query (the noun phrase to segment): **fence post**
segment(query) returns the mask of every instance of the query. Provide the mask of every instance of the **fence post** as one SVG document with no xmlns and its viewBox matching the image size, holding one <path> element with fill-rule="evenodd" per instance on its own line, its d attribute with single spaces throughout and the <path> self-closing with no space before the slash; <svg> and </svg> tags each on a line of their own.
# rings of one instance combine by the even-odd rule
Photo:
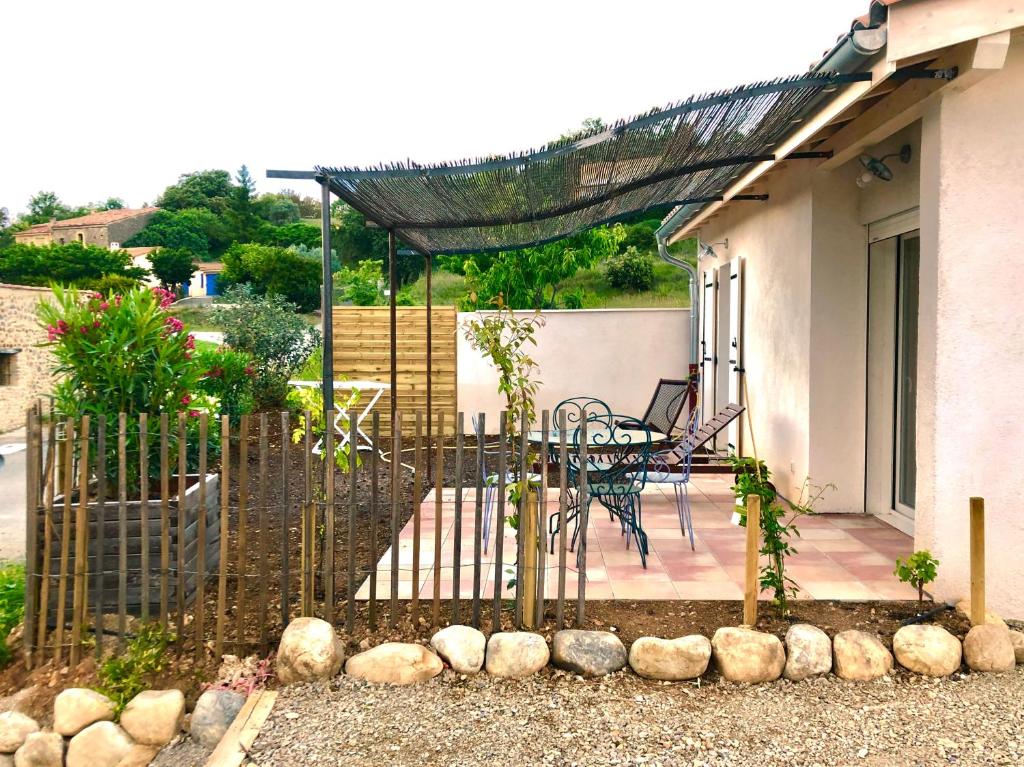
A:
<svg viewBox="0 0 1024 767">
<path fill-rule="evenodd" d="M 38 431 L 39 417 L 34 408 L 30 408 L 27 413 L 26 488 L 26 553 L 25 586 L 24 658 L 27 671 L 32 669 L 33 642 L 35 638 L 37 568 L 39 559 L 38 552 L 38 530 L 39 486 L 40 480 L 38 455 L 41 450 L 41 435 Z M 42 605 L 42 609 L 45 622 L 46 605 Z"/>
<path fill-rule="evenodd" d="M 984 625 L 986 621 L 985 586 L 985 550 L 984 499 L 980 497 L 970 497 L 970 552 L 971 602 L 970 617 L 972 625 Z"/>
<path fill-rule="evenodd" d="M 90 419 L 88 415 L 82 417 L 79 444 L 79 496 L 75 522 L 75 559 L 73 589 L 71 645 L 69 664 L 73 667 L 80 661 L 82 646 L 82 625 L 85 611 L 87 582 L 86 578 L 88 550 L 88 499 Z"/>
<path fill-rule="evenodd" d="M 744 624 L 751 627 L 756 626 L 757 616 L 759 587 L 758 582 L 758 562 L 760 543 L 760 512 L 761 498 L 756 495 L 749 495 L 746 500 L 747 515 L 745 561 L 744 615 L 743 620 Z"/>
</svg>

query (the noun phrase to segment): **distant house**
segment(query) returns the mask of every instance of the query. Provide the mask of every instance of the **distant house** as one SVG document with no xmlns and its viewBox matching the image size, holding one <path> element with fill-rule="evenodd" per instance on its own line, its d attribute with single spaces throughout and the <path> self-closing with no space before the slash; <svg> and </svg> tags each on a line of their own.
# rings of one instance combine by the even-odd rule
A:
<svg viewBox="0 0 1024 767">
<path fill-rule="evenodd" d="M 107 248 L 118 247 L 143 229 L 158 209 L 154 207 L 136 209 L 120 209 L 94 212 L 83 216 L 61 220 L 52 219 L 47 223 L 39 224 L 14 234 L 15 241 L 24 244 L 44 245 L 52 243 L 63 244 L 74 242 Z"/>
<path fill-rule="evenodd" d="M 191 297 L 215 296 L 220 295 L 219 276 L 224 269 L 224 264 L 219 262 L 199 262 L 190 282 L 185 287 L 185 295 Z"/>
</svg>

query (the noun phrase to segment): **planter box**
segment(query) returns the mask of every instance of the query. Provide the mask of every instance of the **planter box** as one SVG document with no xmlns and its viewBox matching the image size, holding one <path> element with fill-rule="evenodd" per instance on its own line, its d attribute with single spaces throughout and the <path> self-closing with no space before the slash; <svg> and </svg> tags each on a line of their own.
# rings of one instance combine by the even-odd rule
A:
<svg viewBox="0 0 1024 767">
<path fill-rule="evenodd" d="M 97 589 L 97 559 L 100 504 L 92 501 L 87 506 L 89 528 L 87 569 L 89 613 L 93 614 L 98 601 L 102 596 L 102 612 L 109 613 L 118 611 L 120 538 L 119 529 L 119 505 L 117 499 L 107 499 L 103 511 L 103 563 L 102 594 Z M 136 500 L 127 502 L 127 610 L 134 615 L 140 614 L 143 601 L 141 569 L 142 538 L 141 503 Z M 190 605 L 195 593 L 197 565 L 200 475 L 187 475 L 184 505 L 184 569 L 186 573 L 185 603 Z M 150 499 L 148 503 L 149 565 L 149 583 L 148 596 L 150 615 L 157 616 L 160 604 L 162 531 L 161 530 L 161 499 Z M 219 474 L 209 474 L 205 476 L 206 539 L 205 575 L 215 571 L 219 562 L 220 511 L 219 502 Z M 62 496 L 57 496 L 54 502 L 49 568 L 43 564 L 43 572 L 49 571 L 51 578 L 48 609 L 48 623 L 55 624 L 58 601 L 58 578 L 61 568 L 61 541 L 64 510 Z M 168 605 L 173 611 L 177 602 L 178 578 L 178 496 L 169 498 L 168 510 L 169 532 L 168 538 L 169 560 L 167 579 Z M 68 573 L 66 607 L 69 616 L 72 604 L 75 557 L 75 522 L 78 509 L 75 502 L 70 511 L 70 544 L 67 568 Z M 43 540 L 44 515 L 40 514 L 39 542 Z M 170 487 L 177 488 L 177 478 L 173 476 Z"/>
</svg>

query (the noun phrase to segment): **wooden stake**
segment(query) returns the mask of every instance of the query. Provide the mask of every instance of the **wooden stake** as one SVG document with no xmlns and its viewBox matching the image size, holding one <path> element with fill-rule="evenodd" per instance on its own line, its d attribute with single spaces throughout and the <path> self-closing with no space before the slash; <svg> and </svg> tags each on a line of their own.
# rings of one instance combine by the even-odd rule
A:
<svg viewBox="0 0 1024 767">
<path fill-rule="evenodd" d="M 972 625 L 984 625 L 986 621 L 985 588 L 985 552 L 984 499 L 979 497 L 970 497 L 970 562 L 971 584 L 971 604 L 970 617 Z"/>
<path fill-rule="evenodd" d="M 221 464 L 219 526 L 218 598 L 218 603 L 215 634 L 215 661 L 220 662 L 223 652 L 227 606 L 227 580 L 229 520 L 230 491 L 230 417 L 222 414 L 221 425 Z M 286 432 L 282 438 L 287 443 L 288 436 Z"/>
<path fill-rule="evenodd" d="M 75 523 L 75 553 L 70 660 L 72 668 L 80 661 L 82 646 L 82 629 L 86 600 L 85 593 L 87 586 L 86 574 L 88 551 L 88 495 L 89 473 L 89 416 L 82 416 L 79 446 L 79 466 L 80 470 L 79 499 Z"/>
<path fill-rule="evenodd" d="M 745 625 L 752 627 L 756 625 L 759 589 L 758 565 L 760 542 L 760 528 L 761 498 L 756 495 L 749 495 L 746 500 L 747 514 L 745 566 L 744 616 L 743 621 Z"/>
</svg>

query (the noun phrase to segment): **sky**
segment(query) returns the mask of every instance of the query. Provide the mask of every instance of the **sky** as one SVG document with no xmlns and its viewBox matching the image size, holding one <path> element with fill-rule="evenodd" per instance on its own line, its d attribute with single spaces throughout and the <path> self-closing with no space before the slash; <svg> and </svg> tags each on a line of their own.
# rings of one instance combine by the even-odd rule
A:
<svg viewBox="0 0 1024 767">
<path fill-rule="evenodd" d="M 407 159 L 429 163 L 529 149 L 578 127 L 586 117 L 600 117 L 609 122 L 698 93 L 806 71 L 867 8 L 870 0 L 740 0 L 649 2 L 642 0 L 450 1 L 346 0 L 320 1 L 148 0 L 144 2 L 7 0 L 0 29 L 0 76 L 7 85 L 0 114 L 0 205 L 16 216 L 38 190 L 54 191 L 70 206 L 121 196 L 131 208 L 153 200 L 182 173 L 247 164 L 261 193 L 291 188 L 302 194 L 319 195 L 315 182 L 266 180 L 266 168 L 310 170 L 315 165 L 366 165 Z"/>
</svg>

